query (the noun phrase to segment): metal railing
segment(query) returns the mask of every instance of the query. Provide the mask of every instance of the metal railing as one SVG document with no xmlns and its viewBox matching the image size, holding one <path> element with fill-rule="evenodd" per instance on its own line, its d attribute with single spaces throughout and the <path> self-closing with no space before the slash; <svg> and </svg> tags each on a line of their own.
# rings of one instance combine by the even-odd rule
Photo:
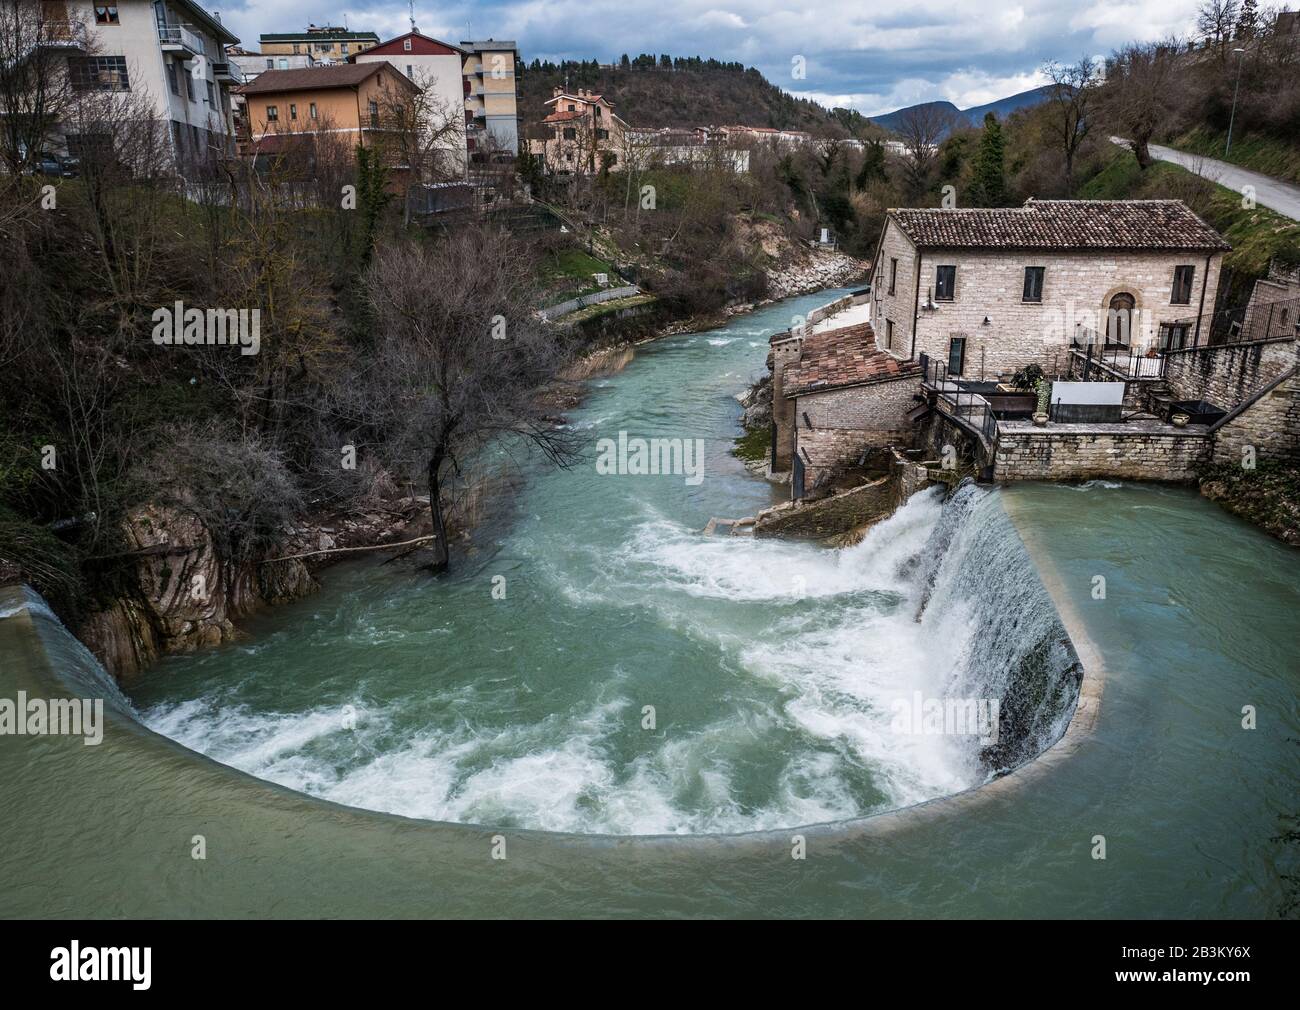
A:
<svg viewBox="0 0 1300 1010">
<path fill-rule="evenodd" d="M 71 21 L 45 21 L 40 25 L 39 45 L 55 48 L 69 48 L 86 49 L 88 44 L 88 31 L 84 23 Z"/>
<path fill-rule="evenodd" d="M 1071 354 L 1082 364 L 1082 381 L 1133 380 L 1157 381 L 1166 377 L 1168 360 L 1162 351 L 1156 350 L 1152 353 L 1141 352 L 1135 353 L 1131 346 L 1120 344 L 1106 344 L 1074 338 L 1071 343 Z"/>
<path fill-rule="evenodd" d="M 936 405 L 941 405 L 941 411 L 980 436 L 990 450 L 997 438 L 997 420 L 992 406 L 982 394 L 962 388 L 962 381 L 959 376 L 949 375 L 947 368 L 947 362 L 941 359 L 933 359 L 923 352 L 919 357 L 924 383 L 936 391 Z"/>
<path fill-rule="evenodd" d="M 180 25 L 166 25 L 157 28 L 160 45 L 178 45 L 196 54 L 203 54 L 205 49 L 201 38 L 186 26 Z"/>
</svg>

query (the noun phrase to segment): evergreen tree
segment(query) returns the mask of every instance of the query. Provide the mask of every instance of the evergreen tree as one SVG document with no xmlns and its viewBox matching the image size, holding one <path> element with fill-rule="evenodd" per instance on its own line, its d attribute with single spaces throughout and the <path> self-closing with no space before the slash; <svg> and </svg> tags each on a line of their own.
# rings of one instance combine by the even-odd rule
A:
<svg viewBox="0 0 1300 1010">
<path fill-rule="evenodd" d="M 995 207 L 1004 206 L 1007 202 L 1004 143 L 1001 126 L 994 114 L 990 112 L 985 115 L 984 127 L 976 157 L 969 202 L 974 206 Z"/>
<path fill-rule="evenodd" d="M 374 247 L 379 220 L 394 197 L 387 187 L 389 174 L 388 169 L 378 151 L 358 145 L 356 149 L 357 165 L 357 206 L 362 224 L 360 259 L 363 264 L 369 263 Z"/>
<path fill-rule="evenodd" d="M 855 180 L 855 187 L 859 190 L 864 189 L 873 182 L 880 181 L 886 179 L 885 164 L 885 152 L 883 143 L 878 140 L 867 141 L 864 147 L 864 157 L 862 165 Z"/>
</svg>

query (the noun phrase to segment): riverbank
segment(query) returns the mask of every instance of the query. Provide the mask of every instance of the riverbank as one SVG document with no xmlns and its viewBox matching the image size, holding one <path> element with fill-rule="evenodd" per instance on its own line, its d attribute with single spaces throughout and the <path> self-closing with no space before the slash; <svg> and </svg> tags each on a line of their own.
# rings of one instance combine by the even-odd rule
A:
<svg viewBox="0 0 1300 1010">
<path fill-rule="evenodd" d="M 1202 494 L 1229 512 L 1259 527 L 1286 544 L 1300 547 L 1300 468 L 1271 463 L 1262 463 L 1253 471 L 1234 465 L 1208 467 L 1199 476 L 1199 487 Z"/>
</svg>

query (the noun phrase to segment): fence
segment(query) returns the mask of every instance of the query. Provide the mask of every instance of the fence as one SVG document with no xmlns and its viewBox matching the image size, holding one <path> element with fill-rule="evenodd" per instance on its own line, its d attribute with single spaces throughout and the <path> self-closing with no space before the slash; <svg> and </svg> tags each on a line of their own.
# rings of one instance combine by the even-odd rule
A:
<svg viewBox="0 0 1300 1010">
<path fill-rule="evenodd" d="M 1164 378 L 1167 370 L 1167 360 L 1163 352 L 1149 353 L 1134 353 L 1133 348 L 1123 345 L 1108 345 L 1074 339 L 1071 343 L 1071 356 L 1082 368 L 1082 381 L 1131 380 L 1157 381 Z"/>
<path fill-rule="evenodd" d="M 922 369 L 924 383 L 932 387 L 937 393 L 936 406 L 941 405 L 941 412 L 978 435 L 989 450 L 994 446 L 997 434 L 997 420 L 992 406 L 982 394 L 965 388 L 961 380 L 948 374 L 946 360 L 932 359 L 922 351 L 918 359 Z"/>
<path fill-rule="evenodd" d="M 640 289 L 632 284 L 624 287 L 607 289 L 568 300 L 559 304 L 541 309 L 539 313 L 543 319 L 549 320 L 566 315 L 579 309 L 589 306 L 620 298 L 629 297 L 640 293 Z"/>
</svg>

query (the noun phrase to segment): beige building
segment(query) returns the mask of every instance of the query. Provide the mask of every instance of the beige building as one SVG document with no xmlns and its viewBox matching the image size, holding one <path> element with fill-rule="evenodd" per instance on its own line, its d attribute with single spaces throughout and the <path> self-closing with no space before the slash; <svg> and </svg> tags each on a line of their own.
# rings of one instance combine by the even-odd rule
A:
<svg viewBox="0 0 1300 1010">
<path fill-rule="evenodd" d="M 309 25 L 304 32 L 263 34 L 259 36 L 260 49 L 263 57 L 290 56 L 310 56 L 318 63 L 342 62 L 379 44 L 379 36 L 373 32 L 351 31 L 342 27 Z M 273 69 L 282 69 L 278 65 Z"/>
<path fill-rule="evenodd" d="M 1104 343 L 1140 353 L 1150 349 L 1186 346 L 1208 340 L 1199 323 L 1214 307 L 1226 240 L 1179 201 L 1029 201 L 1023 207 L 998 209 L 903 209 L 889 211 L 872 270 L 872 320 L 877 346 L 903 361 L 925 355 L 947 363 L 947 375 L 992 380 L 1035 362 L 1052 373 L 1065 368 L 1070 344 Z"/>
<path fill-rule="evenodd" d="M 461 41 L 459 48 L 465 53 L 462 69 L 469 152 L 472 157 L 489 155 L 494 152 L 514 156 L 519 151 L 518 98 L 516 68 L 518 60 L 517 46 L 514 41 L 489 39 L 476 41 Z"/>
</svg>

